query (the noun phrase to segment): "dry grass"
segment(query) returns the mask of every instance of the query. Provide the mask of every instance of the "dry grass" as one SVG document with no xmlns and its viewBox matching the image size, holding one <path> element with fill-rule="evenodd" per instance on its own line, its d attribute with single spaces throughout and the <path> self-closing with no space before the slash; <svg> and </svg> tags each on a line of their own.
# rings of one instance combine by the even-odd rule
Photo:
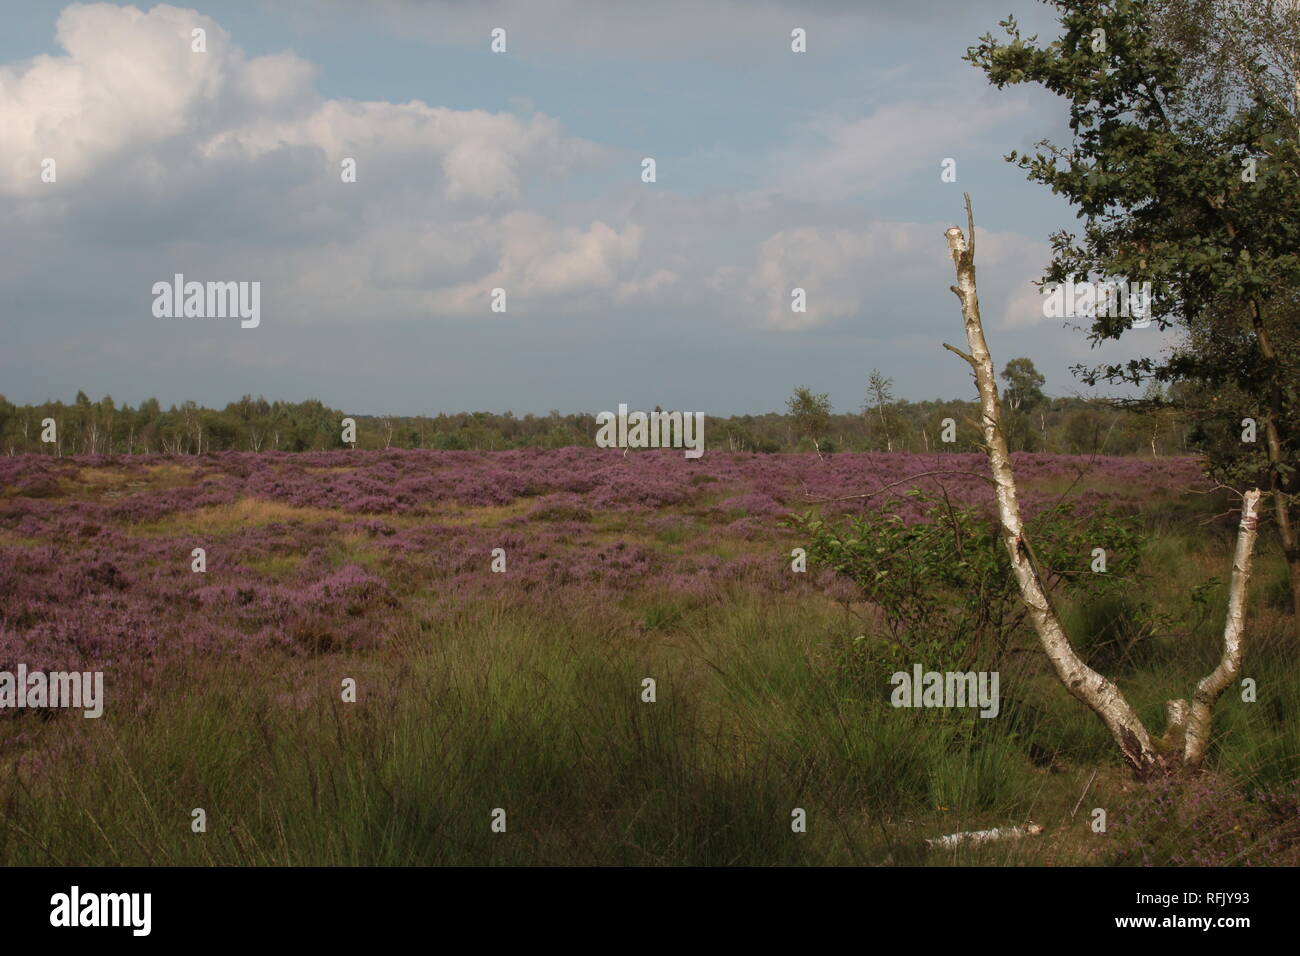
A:
<svg viewBox="0 0 1300 956">
<path fill-rule="evenodd" d="M 0 547 L 20 547 L 25 548 L 36 547 L 49 544 L 49 540 L 45 538 L 22 536 L 0 528 Z"/>
<path fill-rule="evenodd" d="M 536 500 L 529 498 L 519 498 L 507 505 L 497 506 L 465 506 L 453 504 L 441 504 L 424 522 L 459 527 L 497 527 L 508 519 L 524 515 L 536 505 Z M 384 515 L 384 521 L 391 521 L 391 516 Z"/>
<path fill-rule="evenodd" d="M 83 467 L 78 470 L 76 479 L 77 483 L 92 486 L 97 488 L 108 487 L 119 487 L 126 484 L 135 476 L 131 473 L 119 467 Z"/>
<path fill-rule="evenodd" d="M 195 466 L 183 465 L 169 462 L 157 464 L 148 464 L 144 466 L 144 471 L 153 479 L 157 481 L 169 481 L 175 483 L 181 483 L 187 480 L 192 480 L 198 475 L 198 470 Z"/>
<path fill-rule="evenodd" d="M 212 506 L 171 515 L 159 521 L 136 526 L 132 533 L 142 536 L 161 536 L 177 534 L 226 534 L 243 527 L 255 527 L 278 523 L 320 522 L 348 517 L 339 510 L 298 507 L 258 498 L 245 497 L 232 504 Z"/>
</svg>

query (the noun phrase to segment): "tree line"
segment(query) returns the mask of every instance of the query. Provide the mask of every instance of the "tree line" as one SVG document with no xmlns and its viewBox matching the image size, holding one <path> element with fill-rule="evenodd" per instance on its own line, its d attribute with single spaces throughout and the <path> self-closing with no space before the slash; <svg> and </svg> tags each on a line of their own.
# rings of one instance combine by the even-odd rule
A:
<svg viewBox="0 0 1300 956">
<path fill-rule="evenodd" d="M 316 451 L 342 448 L 383 449 L 494 450 L 524 448 L 593 447 L 597 427 L 594 413 L 523 415 L 482 411 L 413 416 L 362 415 L 331 407 L 314 398 L 300 402 L 271 401 L 246 395 L 218 410 L 189 401 L 164 408 L 154 397 L 135 405 L 117 403 L 108 395 L 94 402 L 82 391 L 72 401 L 17 405 L 0 396 L 0 450 L 3 454 L 102 455 L 199 454 L 222 451 Z M 800 387 L 784 412 L 709 418 L 704 432 L 708 451 L 775 453 L 797 451 L 896 451 L 900 452 L 971 451 L 979 449 L 978 403 L 960 400 L 909 401 L 893 398 L 893 381 L 873 369 L 859 410 L 835 412 L 827 397 Z M 1012 450 L 1056 453 L 1162 457 L 1197 453 L 1210 435 L 1192 415 L 1160 405 L 1161 395 L 1139 404 L 1075 397 L 1053 398 L 1042 394 L 1043 379 L 1028 358 L 1008 362 L 1005 393 Z M 355 444 L 344 443 L 343 419 L 351 417 L 356 423 Z"/>
</svg>

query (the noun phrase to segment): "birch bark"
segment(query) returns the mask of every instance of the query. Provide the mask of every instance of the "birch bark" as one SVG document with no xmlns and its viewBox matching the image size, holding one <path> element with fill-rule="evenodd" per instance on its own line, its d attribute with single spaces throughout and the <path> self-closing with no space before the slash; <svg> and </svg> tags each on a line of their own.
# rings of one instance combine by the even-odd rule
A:
<svg viewBox="0 0 1300 956">
<path fill-rule="evenodd" d="M 1098 715 L 1139 777 L 1161 770 L 1199 767 L 1206 751 L 1214 702 L 1239 673 L 1243 647 L 1245 597 L 1257 527 L 1258 489 L 1245 493 L 1232 578 L 1223 657 L 1218 667 L 1198 684 L 1191 706 L 1184 699 L 1167 703 L 1168 728 L 1162 739 L 1154 739 L 1115 683 L 1093 670 L 1078 656 L 1053 609 L 1023 526 L 1009 450 L 1005 437 L 993 363 L 983 331 L 976 283 L 974 222 L 969 195 L 965 194 L 967 235 L 958 226 L 947 229 L 946 236 L 958 283 L 951 287 L 961 304 L 969 354 L 944 344 L 972 366 L 980 399 L 982 432 L 994 482 L 1001 533 L 1029 617 L 1053 669 L 1068 691 Z"/>
</svg>

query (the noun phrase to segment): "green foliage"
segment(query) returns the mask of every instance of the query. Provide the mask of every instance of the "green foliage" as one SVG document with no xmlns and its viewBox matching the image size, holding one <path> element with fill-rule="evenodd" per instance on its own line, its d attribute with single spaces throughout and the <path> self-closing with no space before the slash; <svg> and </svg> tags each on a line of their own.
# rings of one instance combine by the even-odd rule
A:
<svg viewBox="0 0 1300 956">
<path fill-rule="evenodd" d="M 593 447 L 596 430 L 594 414 L 541 415 L 474 412 L 413 416 L 375 416 L 331 408 L 318 402 L 290 403 L 246 396 L 220 410 L 191 403 L 165 408 L 152 398 L 135 407 L 105 399 L 80 405 L 55 402 L 15 406 L 0 396 L 0 453 L 99 454 L 199 453 L 213 451 L 323 450 L 341 447 L 341 419 L 349 415 L 357 421 L 357 448 L 425 448 L 479 450 L 522 448 Z M 1152 409 L 1129 409 L 1102 399 L 1046 398 L 1029 413 L 1008 411 L 1008 434 L 1013 450 L 1087 454 L 1168 456 L 1188 454 L 1197 448 L 1202 428 L 1217 435 L 1239 434 L 1241 422 L 1224 415 L 1212 421 L 1199 413 L 1188 417 L 1179 406 L 1159 409 L 1161 428 L 1152 435 Z M 890 401 L 881 407 L 867 404 L 861 412 L 828 415 L 818 442 L 823 453 L 830 447 L 838 451 L 965 452 L 978 451 L 977 403 L 962 400 Z M 772 453 L 807 450 L 807 438 L 790 415 L 775 413 L 707 418 L 707 451 Z M 42 445 L 40 421 L 51 416 L 58 424 L 59 445 Z M 957 421 L 956 442 L 940 442 L 940 423 L 947 417 Z M 1241 446 L 1244 454 L 1261 455 L 1262 444 Z"/>
<path fill-rule="evenodd" d="M 1068 147 L 1040 141 L 1033 155 L 1009 154 L 1030 179 L 1065 197 L 1083 223 L 1079 235 L 1063 230 L 1052 236 L 1053 258 L 1042 279 L 1047 283 L 1115 277 L 1152 286 L 1150 315 L 1160 330 L 1173 329 L 1182 334 L 1167 353 L 1076 370 L 1088 384 L 1107 381 L 1191 383 L 1176 399 L 1196 422 L 1190 441 L 1206 453 L 1214 477 L 1237 486 L 1270 487 L 1279 497 L 1278 527 L 1291 569 L 1296 614 L 1300 614 L 1300 543 L 1292 530 L 1300 484 L 1300 224 L 1300 101 L 1296 100 L 1300 12 L 1281 4 L 1234 4 L 1204 0 L 1181 6 L 1162 0 L 1054 0 L 1062 34 L 1050 44 L 1022 36 L 1014 17 L 1003 21 L 1005 40 L 985 34 L 966 56 L 997 87 L 1036 83 L 1066 101 L 1071 135 Z M 1121 338 L 1135 321 L 1117 310 L 1097 310 L 1089 332 L 1094 344 Z M 1243 418 L 1257 419 L 1261 436 L 1252 443 L 1240 437 Z"/>
<path fill-rule="evenodd" d="M 1004 393 L 1004 431 L 1011 451 L 1038 451 L 1045 431 L 1045 416 L 1033 416 L 1033 412 L 1047 401 L 1042 389 L 1046 380 L 1029 358 L 1023 357 L 1009 360 L 1000 376 L 1007 383 Z M 1041 429 L 1034 427 L 1036 417 Z"/>
<path fill-rule="evenodd" d="M 807 438 L 820 450 L 819 439 L 826 434 L 829 426 L 831 405 L 827 394 L 814 394 L 809 388 L 799 387 L 787 402 L 787 407 L 795 428 L 800 435 Z"/>
<path fill-rule="evenodd" d="M 1102 673 L 1113 675 L 1130 668 L 1133 664 L 1146 662 L 1152 636 L 1152 613 L 1150 608 L 1135 601 L 1128 594 L 1113 592 L 1078 602 L 1072 612 L 1063 615 L 1063 623 L 1075 649 L 1088 665 Z"/>
<path fill-rule="evenodd" d="M 952 507 L 947 501 L 914 489 L 903 497 L 924 513 L 923 521 L 906 521 L 899 505 L 886 505 L 878 512 L 835 524 L 811 513 L 792 517 L 791 524 L 808 536 L 807 552 L 812 563 L 833 569 L 855 583 L 865 601 L 877 607 L 897 659 L 959 669 L 977 660 L 994 667 L 1008 650 L 1009 642 L 1024 616 L 1006 548 L 994 523 L 975 509 Z M 1141 536 L 1126 523 L 1107 515 L 1080 516 L 1066 503 L 1026 521 L 1027 536 L 1033 543 L 1048 590 L 1095 598 L 1136 575 L 1142 547 Z M 1108 561 L 1106 573 L 1092 573 L 1093 548 L 1104 548 Z"/>
<path fill-rule="evenodd" d="M 1042 388 L 1046 381 L 1045 377 L 1039 373 L 1029 358 L 1022 357 L 1010 360 L 1000 375 L 1007 385 L 1004 395 L 1008 406 L 1014 411 L 1021 410 L 1027 411 L 1042 403 L 1045 399 Z"/>
<path fill-rule="evenodd" d="M 874 446 L 889 451 L 894 451 L 895 439 L 899 430 L 899 421 L 898 408 L 893 395 L 893 380 L 884 376 L 879 370 L 873 368 L 870 374 L 866 401 L 862 411 L 874 431 L 878 426 L 879 436 Z"/>
<path fill-rule="evenodd" d="M 1068 149 L 1042 141 L 1035 156 L 1010 156 L 1034 180 L 1045 184 L 1077 206 L 1085 225 L 1082 238 L 1066 233 L 1054 235 L 1054 258 L 1046 280 L 1087 279 L 1092 273 L 1154 283 L 1153 317 L 1161 326 L 1192 322 L 1223 299 L 1268 299 L 1278 288 L 1294 288 L 1300 280 L 1300 196 L 1293 183 L 1300 156 L 1286 118 L 1270 103 L 1257 101 L 1239 110 L 1222 129 L 1208 129 L 1182 112 L 1185 82 L 1175 52 L 1158 44 L 1151 30 L 1151 5 L 1143 0 L 1098 3 L 1093 0 L 1055 0 L 1064 35 L 1043 47 L 1022 38 L 1014 19 L 1003 21 L 1009 41 L 1000 42 L 987 35 L 967 55 L 998 86 L 1034 82 L 1067 99 L 1073 140 Z M 1097 315 L 1092 328 L 1093 339 L 1117 338 L 1131 327 L 1132 316 Z M 1153 359 L 1103 368 L 1115 377 L 1140 377 L 1154 369 Z M 1241 176 L 1244 160 L 1254 160 L 1257 174 L 1252 183 Z M 1095 30 L 1105 30 L 1105 49 L 1095 49 Z"/>
</svg>

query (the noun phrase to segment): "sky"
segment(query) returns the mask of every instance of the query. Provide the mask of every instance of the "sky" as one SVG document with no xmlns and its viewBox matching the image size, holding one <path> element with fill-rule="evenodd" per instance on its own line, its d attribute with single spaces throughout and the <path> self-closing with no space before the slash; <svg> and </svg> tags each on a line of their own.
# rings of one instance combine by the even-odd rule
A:
<svg viewBox="0 0 1300 956">
<path fill-rule="evenodd" d="M 1045 319 L 1034 282 L 1049 261 L 1049 235 L 1077 223 L 1071 209 L 1003 158 L 1044 138 L 1068 143 L 1063 101 L 1035 88 L 994 89 L 962 54 L 1010 13 L 1031 33 L 1056 36 L 1047 8 L 1031 0 L 565 0 L 466 3 L 447 0 L 216 2 L 183 6 L 6 1 L 0 12 L 0 392 L 12 402 L 70 401 L 78 390 L 134 404 L 147 397 L 221 407 L 245 394 L 295 401 L 311 397 L 352 414 L 429 414 L 467 410 L 569 413 L 658 406 L 723 415 L 779 411 L 796 386 L 828 393 L 836 412 L 859 410 L 872 368 L 892 378 L 899 399 L 975 398 L 968 366 L 941 346 L 965 342 L 943 230 L 964 220 L 962 191 L 974 201 L 981 303 L 994 361 L 1030 356 L 1054 395 L 1116 393 L 1081 385 L 1070 367 L 1161 351 L 1161 333 L 1147 328 L 1097 350 L 1074 320 Z M 260 320 L 157 316 L 154 285 L 180 273 L 187 281 L 260 283 Z M 806 31 L 806 53 L 792 52 L 792 30 Z M 804 289 L 806 312 L 792 312 L 792 289 Z M 945 159 L 955 160 L 956 182 L 941 180 Z M 644 159 L 654 159 L 655 182 L 643 181 Z M 505 311 L 493 311 L 494 289 L 504 289 Z M 504 30 L 504 53 L 492 50 L 495 29 Z"/>
</svg>

